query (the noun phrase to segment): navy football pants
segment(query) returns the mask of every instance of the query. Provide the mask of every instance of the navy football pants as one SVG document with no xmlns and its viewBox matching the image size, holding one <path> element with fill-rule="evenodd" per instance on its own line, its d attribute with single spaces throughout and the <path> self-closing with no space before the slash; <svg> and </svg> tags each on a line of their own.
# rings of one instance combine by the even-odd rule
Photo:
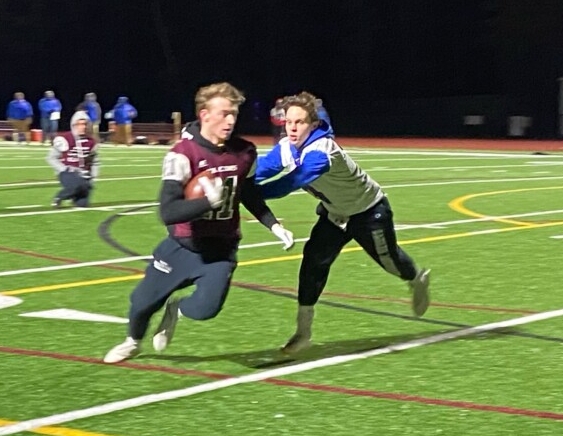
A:
<svg viewBox="0 0 563 436">
<path fill-rule="evenodd" d="M 59 174 L 60 182 L 63 188 L 58 193 L 56 197 L 62 200 L 66 200 L 71 199 L 76 207 L 87 207 L 89 204 L 89 199 L 92 188 L 90 180 L 84 178 L 77 172 L 64 171 Z"/>
<path fill-rule="evenodd" d="M 388 201 L 385 196 L 377 205 L 362 213 L 351 216 L 345 231 L 328 220 L 326 210 L 320 205 L 319 218 L 312 230 L 309 239 L 304 247 L 303 257 L 299 273 L 298 300 L 300 305 L 314 305 L 318 300 L 326 284 L 331 266 L 346 244 L 353 239 L 363 248 L 365 252 L 387 272 L 397 276 L 404 280 L 413 280 L 417 270 L 414 262 L 407 253 L 398 246 L 393 221 L 393 213 Z"/>
<path fill-rule="evenodd" d="M 204 260 L 201 254 L 186 249 L 173 239 L 167 238 L 158 245 L 153 254 L 154 259 L 146 269 L 145 276 L 133 291 L 130 297 L 131 304 L 129 314 L 129 336 L 138 340 L 145 336 L 152 315 L 162 308 L 173 292 L 195 284 L 195 291 L 189 296 L 181 298 L 179 307 L 183 315 L 195 320 L 205 320 L 215 317 L 221 310 L 228 294 L 232 275 L 237 265 L 236 261 L 230 260 L 219 260 L 208 262 Z"/>
</svg>

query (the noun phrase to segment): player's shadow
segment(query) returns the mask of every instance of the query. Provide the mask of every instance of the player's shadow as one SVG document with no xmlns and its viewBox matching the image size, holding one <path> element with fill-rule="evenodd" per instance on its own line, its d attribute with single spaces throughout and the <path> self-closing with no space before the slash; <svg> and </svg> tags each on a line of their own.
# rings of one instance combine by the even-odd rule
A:
<svg viewBox="0 0 563 436">
<path fill-rule="evenodd" d="M 421 333 L 395 336 L 376 336 L 372 337 L 321 343 L 315 343 L 309 348 L 293 355 L 288 355 L 281 352 L 280 348 L 238 353 L 230 353 L 206 356 L 162 354 L 142 354 L 142 358 L 181 363 L 192 363 L 222 361 L 230 361 L 240 365 L 255 369 L 265 369 L 285 366 L 301 362 L 311 361 L 335 356 L 358 353 L 387 347 L 394 344 L 398 344 L 428 336 L 434 333 L 426 331 Z"/>
</svg>

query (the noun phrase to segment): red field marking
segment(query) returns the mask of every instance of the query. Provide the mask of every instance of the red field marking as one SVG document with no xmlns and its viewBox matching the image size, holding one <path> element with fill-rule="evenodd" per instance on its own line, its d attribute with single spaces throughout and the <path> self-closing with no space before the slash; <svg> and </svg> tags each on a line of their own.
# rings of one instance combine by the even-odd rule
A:
<svg viewBox="0 0 563 436">
<path fill-rule="evenodd" d="M 508 308 L 478 305 L 447 303 L 442 303 L 433 301 L 430 306 L 467 310 L 473 310 L 488 311 L 500 313 L 509 313 L 532 314 L 537 313 L 537 311 L 526 309 Z M 411 305 L 410 299 L 402 298 L 372 296 L 370 295 L 357 295 L 328 291 L 324 291 L 322 295 L 348 299 L 358 299 L 387 302 Z M 61 262 L 69 264 L 83 263 L 81 260 L 45 254 L 27 250 L 23 250 L 0 246 L 1 251 Z M 252 289 L 262 289 L 269 290 L 291 294 L 295 294 L 295 289 L 290 287 L 274 287 L 262 284 L 257 284 L 233 281 L 231 285 Z M 98 265 L 97 267 L 108 269 L 138 273 L 144 273 L 143 269 L 105 264 L 107 265 Z"/>
<path fill-rule="evenodd" d="M 537 311 L 526 309 L 508 308 L 470 304 L 441 303 L 432 301 L 430 306 L 470 310 L 474 310 L 489 311 L 501 313 L 535 314 Z M 328 291 L 323 291 L 322 295 L 348 299 L 359 299 L 377 301 L 397 303 L 410 305 L 412 303 L 410 299 L 405 298 L 387 297 L 374 296 L 370 295 L 352 294 Z M 290 294 L 296 294 L 295 289 L 290 287 L 274 287 L 262 284 L 257 284 L 233 281 L 232 284 L 239 287 L 260 290 L 268 290 Z"/>
<path fill-rule="evenodd" d="M 376 391 L 304 382 L 298 382 L 273 378 L 259 382 L 278 386 L 298 388 L 321 392 L 340 394 L 359 397 L 375 398 L 403 402 L 408 402 L 454 408 L 480 411 L 553 420 L 563 420 L 563 413 L 519 408 L 515 407 L 475 403 L 470 401 L 452 400 L 428 397 L 395 392 Z M 143 364 L 125 361 L 120 363 L 110 365 L 124 368 L 176 375 L 183 375 L 218 380 L 231 378 L 237 376 L 227 374 L 178 368 L 147 364 Z M 0 346 L 0 352 L 7 354 L 49 358 L 63 361 L 78 362 L 91 364 L 108 365 L 101 360 L 96 358 L 41 351 Z"/>
<path fill-rule="evenodd" d="M 82 263 L 82 261 L 75 259 L 40 253 L 32 251 L 0 246 L 0 251 L 9 253 L 22 255 L 49 260 L 57 261 L 62 262 L 68 264 L 73 264 Z M 117 265 L 100 265 L 96 267 L 115 270 L 138 273 L 145 271 L 136 268 L 119 266 Z"/>
<path fill-rule="evenodd" d="M 367 138 L 341 137 L 337 136 L 336 139 L 340 145 L 349 147 L 376 148 L 409 148 L 475 150 L 506 151 L 556 151 L 563 152 L 563 141 L 551 140 L 510 140 L 506 139 L 490 140 L 485 139 L 431 138 Z M 259 145 L 272 144 L 272 138 L 268 136 L 244 136 L 249 140 Z"/>
</svg>

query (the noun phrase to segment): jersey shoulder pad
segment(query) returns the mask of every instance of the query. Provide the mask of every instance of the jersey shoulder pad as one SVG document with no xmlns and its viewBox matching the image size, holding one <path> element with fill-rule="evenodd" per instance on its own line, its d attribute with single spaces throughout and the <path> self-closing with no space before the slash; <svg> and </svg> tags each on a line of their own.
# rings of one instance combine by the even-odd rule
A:
<svg viewBox="0 0 563 436">
<path fill-rule="evenodd" d="M 162 169 L 162 180 L 171 180 L 184 183 L 191 178 L 191 170 L 189 158 L 184 154 L 170 150 L 164 157 Z"/>
<path fill-rule="evenodd" d="M 69 144 L 67 140 L 67 139 L 62 136 L 58 136 L 53 139 L 53 147 L 58 151 L 62 153 L 68 151 L 69 149 Z"/>
</svg>

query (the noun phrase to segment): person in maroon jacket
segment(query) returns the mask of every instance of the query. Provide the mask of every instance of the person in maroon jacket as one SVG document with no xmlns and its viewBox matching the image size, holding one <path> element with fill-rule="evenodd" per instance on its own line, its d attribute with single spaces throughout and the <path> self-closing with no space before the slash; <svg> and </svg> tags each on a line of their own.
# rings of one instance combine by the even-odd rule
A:
<svg viewBox="0 0 563 436">
<path fill-rule="evenodd" d="M 256 147 L 253 143 L 231 135 L 237 119 L 239 108 L 245 99 L 242 93 L 231 84 L 223 82 L 200 88 L 195 96 L 195 107 L 198 120 L 187 125 L 183 138 L 174 145 L 164 158 L 160 196 L 160 216 L 168 230 L 168 236 L 153 251 L 153 260 L 146 269 L 144 277 L 130 295 L 128 334 L 124 342 L 113 347 L 104 358 L 105 363 L 116 363 L 140 354 L 142 340 L 146 333 L 151 317 L 166 304 L 163 317 L 153 336 L 153 349 L 163 351 L 171 341 L 179 315 L 196 320 L 208 320 L 218 315 L 227 297 L 233 273 L 237 265 L 237 253 L 240 237 L 240 203 L 278 238 L 287 250 L 293 246 L 293 235 L 281 225 L 265 203 L 254 177 L 257 157 Z M 186 199 L 184 192 L 187 183 L 202 171 L 209 171 L 215 176 L 199 178 L 205 194 L 204 198 Z M 192 295 L 178 299 L 170 296 L 176 291 L 195 284 Z"/>
<path fill-rule="evenodd" d="M 276 145 L 282 138 L 286 136 L 285 127 L 285 112 L 282 104 L 284 99 L 278 98 L 275 103 L 275 105 L 270 111 L 270 121 L 272 125 L 273 144 Z"/>
<path fill-rule="evenodd" d="M 46 160 L 54 169 L 63 188 L 56 194 L 51 203 L 52 207 L 59 208 L 64 200 L 71 200 L 76 207 L 88 207 L 94 180 L 99 175 L 99 162 L 97 150 L 98 146 L 95 140 L 87 134 L 90 121 L 87 113 L 83 111 L 78 111 L 71 117 L 71 131 L 60 134 L 53 139 L 53 143 Z"/>
</svg>

